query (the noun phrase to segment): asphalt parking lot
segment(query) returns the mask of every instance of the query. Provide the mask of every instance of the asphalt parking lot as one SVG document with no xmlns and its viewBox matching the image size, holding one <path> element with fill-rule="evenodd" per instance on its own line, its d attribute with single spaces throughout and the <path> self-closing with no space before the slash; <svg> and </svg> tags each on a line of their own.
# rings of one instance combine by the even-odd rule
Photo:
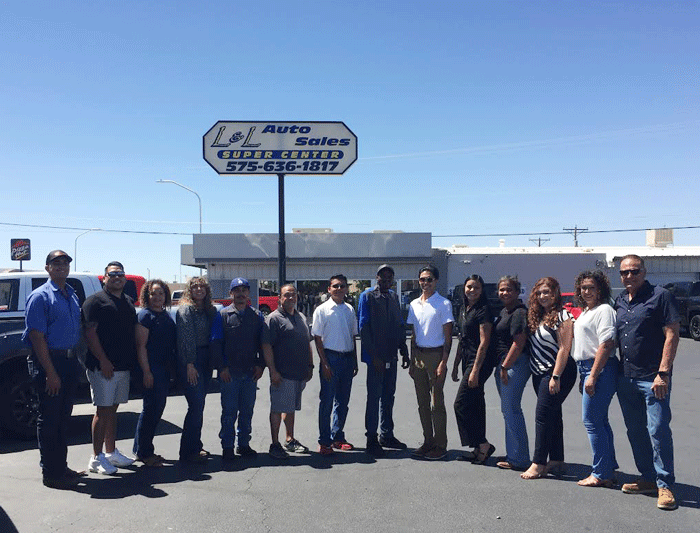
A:
<svg viewBox="0 0 700 533">
<path fill-rule="evenodd" d="M 326 457 L 316 453 L 297 455 L 281 465 L 266 454 L 270 442 L 268 418 L 269 404 L 267 375 L 262 378 L 254 417 L 252 446 L 261 453 L 256 460 L 239 460 L 230 465 L 222 463 L 218 438 L 220 405 L 217 393 L 208 395 L 203 435 L 204 445 L 213 455 L 205 466 L 181 466 L 175 462 L 186 405 L 183 396 L 170 396 L 155 442 L 157 452 L 172 461 L 161 468 L 130 467 L 111 477 L 91 475 L 74 491 L 57 491 L 42 486 L 36 443 L 5 439 L 0 442 L 0 533 L 64 532 L 79 533 L 122 532 L 254 532 L 361 531 L 392 532 L 415 531 L 547 531 L 684 532 L 697 531 L 700 518 L 700 431 L 700 343 L 682 338 L 674 370 L 672 401 L 677 485 L 674 491 L 681 507 L 672 513 L 657 510 L 655 496 L 627 495 L 616 489 L 581 488 L 575 482 L 589 474 L 590 448 L 580 417 L 580 395 L 575 388 L 564 405 L 566 456 L 570 471 L 562 479 L 520 480 L 518 473 L 496 469 L 495 457 L 503 453 L 503 423 L 493 377 L 487 385 L 487 437 L 498 447 L 494 456 L 482 467 L 454 459 L 460 449 L 452 405 L 458 384 L 448 381 L 444 390 L 448 409 L 449 459 L 437 463 L 411 459 L 409 452 L 394 451 L 377 460 L 364 453 L 365 364 L 355 379 L 345 434 L 359 449 Z M 413 385 L 406 371 L 400 371 L 395 410 L 396 436 L 417 448 L 422 438 Z M 91 450 L 89 430 L 93 407 L 82 403 L 74 408 L 68 464 L 75 469 L 85 469 Z M 297 413 L 296 437 L 316 452 L 319 379 L 317 374 L 304 391 L 302 412 Z M 616 398 L 609 412 L 616 442 L 620 484 L 634 479 L 636 473 Z M 134 400 L 120 408 L 118 445 L 122 451 L 130 451 L 141 400 Z M 529 382 L 523 400 L 531 445 L 534 440 L 534 393 Z"/>
</svg>

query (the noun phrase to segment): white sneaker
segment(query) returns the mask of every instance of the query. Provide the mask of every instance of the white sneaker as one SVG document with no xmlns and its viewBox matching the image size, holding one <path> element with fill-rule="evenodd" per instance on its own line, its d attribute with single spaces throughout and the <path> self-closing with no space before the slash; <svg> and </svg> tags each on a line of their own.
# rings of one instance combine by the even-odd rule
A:
<svg viewBox="0 0 700 533">
<path fill-rule="evenodd" d="M 117 467 L 126 467 L 131 466 L 134 462 L 136 458 L 131 458 L 123 455 L 116 447 L 113 453 L 105 453 L 104 455 L 108 462 Z"/>
<path fill-rule="evenodd" d="M 117 468 L 109 462 L 103 453 L 101 453 L 97 456 L 93 455 L 91 457 L 88 466 L 88 471 L 100 474 L 110 475 L 117 472 Z"/>
</svg>

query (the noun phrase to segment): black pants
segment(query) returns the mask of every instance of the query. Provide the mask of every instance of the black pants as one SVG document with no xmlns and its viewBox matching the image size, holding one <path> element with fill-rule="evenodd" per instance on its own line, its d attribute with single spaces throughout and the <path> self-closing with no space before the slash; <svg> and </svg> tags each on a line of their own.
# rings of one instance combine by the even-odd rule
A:
<svg viewBox="0 0 700 533">
<path fill-rule="evenodd" d="M 486 407 L 484 393 L 484 385 L 493 371 L 493 365 L 485 362 L 480 370 L 478 386 L 474 388 L 468 387 L 468 380 L 472 365 L 468 365 L 463 376 L 455 398 L 454 409 L 462 447 L 467 446 L 474 448 L 486 442 Z"/>
<path fill-rule="evenodd" d="M 552 372 L 541 375 L 532 375 L 532 381 L 537 397 L 535 420 L 536 426 L 535 447 L 533 457 L 533 463 L 541 465 L 547 464 L 548 460 L 557 461 L 564 461 L 564 455 L 562 405 L 576 381 L 577 374 L 576 365 L 573 359 L 569 357 L 565 368 L 560 377 L 560 391 L 553 396 L 549 391 L 549 384 Z"/>
<path fill-rule="evenodd" d="M 78 374 L 80 370 L 80 365 L 75 357 L 67 358 L 64 350 L 58 351 L 50 350 L 50 356 L 54 367 L 61 380 L 61 386 L 56 396 L 49 396 L 45 391 L 46 375 L 39 362 L 29 361 L 29 371 L 33 376 L 39 397 L 39 415 L 37 421 L 37 434 L 43 478 L 48 479 L 59 479 L 65 474 L 67 466 L 67 433 L 73 406 L 73 401 L 78 383 Z"/>
</svg>

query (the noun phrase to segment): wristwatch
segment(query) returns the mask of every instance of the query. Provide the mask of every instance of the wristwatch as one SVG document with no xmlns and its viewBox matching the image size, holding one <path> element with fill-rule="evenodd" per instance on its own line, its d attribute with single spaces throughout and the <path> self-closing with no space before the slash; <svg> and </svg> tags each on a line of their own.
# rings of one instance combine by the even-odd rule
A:
<svg viewBox="0 0 700 533">
<path fill-rule="evenodd" d="M 657 374 L 659 377 L 666 378 L 669 376 L 669 373 L 665 371 L 658 371 Z"/>
<path fill-rule="evenodd" d="M 553 374 L 552 377 L 553 380 L 558 381 L 559 381 L 560 377 L 561 376 Z"/>
</svg>

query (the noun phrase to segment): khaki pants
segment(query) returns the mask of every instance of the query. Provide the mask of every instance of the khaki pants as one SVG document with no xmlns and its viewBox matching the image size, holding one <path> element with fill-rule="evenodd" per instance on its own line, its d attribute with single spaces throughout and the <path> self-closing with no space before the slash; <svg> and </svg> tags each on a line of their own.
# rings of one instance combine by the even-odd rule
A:
<svg viewBox="0 0 700 533">
<path fill-rule="evenodd" d="M 413 377 L 417 398 L 419 415 L 423 431 L 425 442 L 439 447 L 446 450 L 447 446 L 447 436 L 446 429 L 447 419 L 443 393 L 444 379 L 437 383 L 436 372 L 437 368 L 442 358 L 442 347 L 432 348 L 425 348 L 415 347 L 413 354 Z"/>
</svg>

